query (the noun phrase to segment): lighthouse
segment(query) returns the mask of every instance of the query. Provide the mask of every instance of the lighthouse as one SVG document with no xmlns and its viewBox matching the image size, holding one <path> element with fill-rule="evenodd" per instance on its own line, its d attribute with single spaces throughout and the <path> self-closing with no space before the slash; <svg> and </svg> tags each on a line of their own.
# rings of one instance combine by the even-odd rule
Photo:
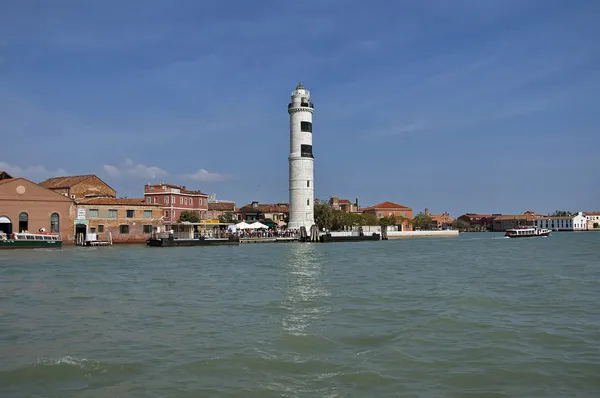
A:
<svg viewBox="0 0 600 398">
<path fill-rule="evenodd" d="M 304 226 L 308 232 L 314 223 L 314 159 L 312 149 L 312 119 L 314 108 L 310 96 L 310 92 L 299 82 L 291 96 L 291 101 L 288 105 L 288 112 L 290 116 L 290 145 L 289 166 L 289 195 L 290 207 L 288 229 L 298 229 Z"/>
</svg>

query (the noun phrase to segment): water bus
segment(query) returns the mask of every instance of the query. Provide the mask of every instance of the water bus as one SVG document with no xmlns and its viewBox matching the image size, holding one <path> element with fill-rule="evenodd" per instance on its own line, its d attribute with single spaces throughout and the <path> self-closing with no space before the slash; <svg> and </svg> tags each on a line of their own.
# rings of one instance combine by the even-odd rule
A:
<svg viewBox="0 0 600 398">
<path fill-rule="evenodd" d="M 540 228 L 533 226 L 530 227 L 522 227 L 510 229 L 506 230 L 505 236 L 511 238 L 537 237 L 542 237 L 549 236 L 552 230 Z"/>
<path fill-rule="evenodd" d="M 27 232 L 15 233 L 8 235 L 0 231 L 0 249 L 38 248 L 61 248 L 63 244 L 61 235 L 57 233 L 51 233 L 41 232 L 33 233 Z"/>
</svg>

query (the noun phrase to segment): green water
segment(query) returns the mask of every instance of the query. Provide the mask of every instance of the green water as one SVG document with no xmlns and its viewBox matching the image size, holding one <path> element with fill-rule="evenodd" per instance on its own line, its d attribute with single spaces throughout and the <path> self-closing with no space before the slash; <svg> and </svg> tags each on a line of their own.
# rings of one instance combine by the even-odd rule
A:
<svg viewBox="0 0 600 398">
<path fill-rule="evenodd" d="M 493 233 L 464 234 L 457 238 L 431 238 L 378 242 L 314 244 L 258 244 L 227 247 L 155 248 L 132 246 L 0 252 L 0 397 L 503 397 L 600 397 L 600 233 L 557 233 L 548 238 L 506 239 Z"/>
</svg>

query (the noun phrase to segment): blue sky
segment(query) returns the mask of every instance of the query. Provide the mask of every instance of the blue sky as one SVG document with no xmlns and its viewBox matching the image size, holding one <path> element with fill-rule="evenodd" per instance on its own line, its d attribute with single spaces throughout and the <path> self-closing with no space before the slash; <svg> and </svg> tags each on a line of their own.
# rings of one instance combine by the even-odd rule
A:
<svg viewBox="0 0 600 398">
<path fill-rule="evenodd" d="M 365 206 L 388 200 L 434 212 L 448 211 L 456 216 L 466 212 L 514 213 L 530 209 L 545 213 L 556 209 L 600 210 L 600 23 L 600 3 L 592 0 L 564 1 L 548 0 L 362 1 L 322 0 L 311 2 L 257 1 L 133 1 L 26 0 L 0 2 L 0 168 L 36 181 L 62 174 L 97 174 L 124 196 L 141 196 L 145 182 L 167 182 L 186 185 L 239 203 L 287 201 L 289 118 L 286 105 L 298 80 L 310 88 L 315 106 L 313 135 L 316 197 L 357 198 Z"/>
</svg>

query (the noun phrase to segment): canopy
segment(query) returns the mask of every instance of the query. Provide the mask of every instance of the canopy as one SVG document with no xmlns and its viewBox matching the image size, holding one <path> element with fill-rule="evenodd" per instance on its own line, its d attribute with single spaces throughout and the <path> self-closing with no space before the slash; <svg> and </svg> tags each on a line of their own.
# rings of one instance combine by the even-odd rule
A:
<svg viewBox="0 0 600 398">
<path fill-rule="evenodd" d="M 243 221 L 235 225 L 236 227 L 236 229 L 247 229 L 252 228 L 251 225 Z"/>
<path fill-rule="evenodd" d="M 269 227 L 259 222 L 255 222 L 251 224 L 250 223 L 250 228 L 255 229 L 268 229 Z"/>
</svg>

